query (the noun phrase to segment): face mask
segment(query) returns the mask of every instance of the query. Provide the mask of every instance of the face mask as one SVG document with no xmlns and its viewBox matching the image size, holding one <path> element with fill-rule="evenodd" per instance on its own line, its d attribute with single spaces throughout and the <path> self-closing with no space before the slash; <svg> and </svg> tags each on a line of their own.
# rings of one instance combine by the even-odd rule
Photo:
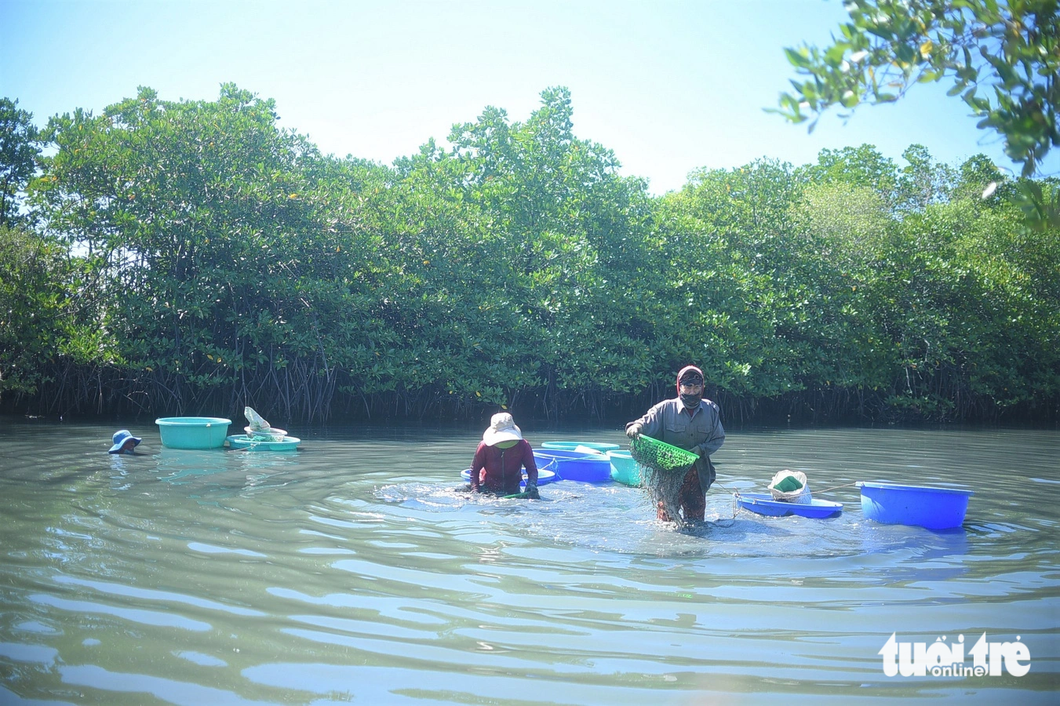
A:
<svg viewBox="0 0 1060 706">
<path fill-rule="evenodd" d="M 686 407 L 691 408 L 697 406 L 702 399 L 702 394 L 688 393 L 681 393 L 679 396 L 682 402 Z"/>
</svg>

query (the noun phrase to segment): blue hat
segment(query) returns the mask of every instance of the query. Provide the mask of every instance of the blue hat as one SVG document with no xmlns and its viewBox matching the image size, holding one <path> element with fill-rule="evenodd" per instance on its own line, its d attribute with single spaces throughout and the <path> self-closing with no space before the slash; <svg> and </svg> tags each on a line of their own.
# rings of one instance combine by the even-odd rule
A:
<svg viewBox="0 0 1060 706">
<path fill-rule="evenodd" d="M 129 430 L 119 430 L 112 436 L 113 446 L 109 449 L 108 453 L 114 454 L 120 452 L 124 443 L 131 438 L 135 442 L 134 446 L 141 444 L 142 438 L 134 437 Z"/>
</svg>

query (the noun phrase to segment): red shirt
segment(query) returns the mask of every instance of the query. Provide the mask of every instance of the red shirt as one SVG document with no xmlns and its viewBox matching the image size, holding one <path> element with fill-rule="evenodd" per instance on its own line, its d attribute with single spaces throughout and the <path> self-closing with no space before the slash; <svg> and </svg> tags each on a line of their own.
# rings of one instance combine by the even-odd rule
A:
<svg viewBox="0 0 1060 706">
<path fill-rule="evenodd" d="M 526 468 L 529 483 L 537 483 L 538 471 L 531 446 L 526 440 L 519 440 L 513 447 L 505 449 L 480 443 L 476 451 L 471 468 L 471 485 L 476 491 L 481 483 L 489 491 L 506 494 L 520 493 L 520 484 L 522 477 L 522 467 Z"/>
</svg>

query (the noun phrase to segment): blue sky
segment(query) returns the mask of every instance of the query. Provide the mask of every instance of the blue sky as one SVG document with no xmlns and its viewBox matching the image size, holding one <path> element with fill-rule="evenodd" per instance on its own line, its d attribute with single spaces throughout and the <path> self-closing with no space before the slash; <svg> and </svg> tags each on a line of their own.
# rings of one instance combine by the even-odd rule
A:
<svg viewBox="0 0 1060 706">
<path fill-rule="evenodd" d="M 871 144 L 896 161 L 911 143 L 924 144 L 938 161 L 957 164 L 979 151 L 1013 170 L 996 135 L 978 130 L 961 101 L 944 96 L 949 84 L 918 86 L 898 105 L 859 108 L 847 123 L 827 115 L 812 134 L 767 112 L 793 76 L 782 49 L 805 41 L 823 45 L 846 17 L 840 0 L 555 1 L 491 2 L 268 0 L 0 0 L 0 95 L 14 99 L 42 125 L 52 115 L 80 108 L 97 112 L 149 85 L 165 100 L 217 98 L 220 84 L 231 81 L 263 98 L 274 98 L 282 125 L 306 135 L 325 152 L 387 162 L 413 153 L 430 138 L 444 140 L 454 123 L 474 120 L 488 104 L 505 109 L 513 122 L 527 119 L 547 86 L 564 85 L 572 91 L 575 134 L 612 148 L 623 165 L 623 174 L 647 177 L 654 194 L 680 188 L 693 168 L 736 168 L 762 156 L 798 165 L 815 161 L 820 149 Z M 1054 153 L 1044 171 L 1060 172 Z"/>
</svg>

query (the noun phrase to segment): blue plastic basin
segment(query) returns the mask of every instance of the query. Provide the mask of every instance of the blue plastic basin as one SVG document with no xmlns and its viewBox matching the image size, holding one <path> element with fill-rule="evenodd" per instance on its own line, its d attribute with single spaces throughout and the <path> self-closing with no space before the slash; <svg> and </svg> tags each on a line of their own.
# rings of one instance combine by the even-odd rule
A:
<svg viewBox="0 0 1060 706">
<path fill-rule="evenodd" d="M 862 482 L 861 487 L 861 501 L 863 514 L 869 519 L 884 524 L 898 524 L 918 526 L 936 530 L 956 528 L 962 526 L 972 491 L 874 482 Z"/>
<path fill-rule="evenodd" d="M 611 463 L 607 456 L 602 454 L 590 454 L 560 449 L 546 449 L 533 451 L 539 468 L 554 471 L 561 480 L 567 480 L 594 483 L 605 483 L 611 481 Z"/>
<path fill-rule="evenodd" d="M 541 444 L 541 449 L 556 450 L 567 450 L 574 451 L 576 447 L 581 446 L 604 453 L 611 450 L 616 450 L 620 448 L 619 444 L 576 441 L 546 441 Z"/>
<path fill-rule="evenodd" d="M 606 454 L 609 460 L 611 467 L 611 478 L 617 482 L 635 487 L 640 486 L 643 482 L 638 464 L 633 460 L 630 451 L 614 450 L 609 450 Z"/>
<path fill-rule="evenodd" d="M 556 474 L 551 471 L 540 469 L 538 471 L 538 487 L 558 480 Z M 461 471 L 461 476 L 463 480 L 470 483 L 471 475 L 471 468 Z M 527 473 L 523 471 L 520 486 L 524 488 L 527 480 Z"/>
<path fill-rule="evenodd" d="M 754 493 L 742 493 L 738 495 L 740 507 L 764 516 L 782 517 L 788 515 L 795 515 L 810 518 L 826 518 L 840 515 L 844 506 L 840 503 L 815 499 L 808 503 L 798 503 L 779 501 L 775 501 L 770 494 Z"/>
<path fill-rule="evenodd" d="M 557 449 L 535 449 L 533 452 L 538 468 L 541 469 L 546 468 L 552 471 L 556 471 L 560 461 L 584 458 L 587 454 L 571 450 Z M 606 455 L 602 457 L 606 459 Z"/>
<path fill-rule="evenodd" d="M 169 418 L 159 418 L 154 421 L 159 428 L 162 445 L 169 448 L 178 449 L 203 449 L 222 448 L 226 439 L 231 420 L 223 418 L 209 417 L 171 417 Z"/>
</svg>

